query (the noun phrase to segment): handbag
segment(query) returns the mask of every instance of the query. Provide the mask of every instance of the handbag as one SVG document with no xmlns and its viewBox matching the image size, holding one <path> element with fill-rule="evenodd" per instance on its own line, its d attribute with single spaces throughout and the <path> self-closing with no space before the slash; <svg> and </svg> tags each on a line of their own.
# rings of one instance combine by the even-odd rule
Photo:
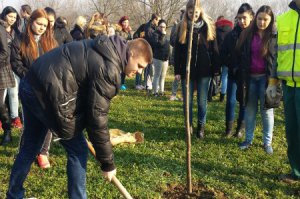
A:
<svg viewBox="0 0 300 199">
<path fill-rule="evenodd" d="M 281 100 L 283 95 L 282 84 L 280 83 L 279 82 L 276 86 L 276 94 L 275 98 L 270 99 L 267 97 L 267 93 L 265 91 L 265 99 L 264 108 L 267 109 L 274 108 L 278 108 L 280 105 Z"/>
</svg>

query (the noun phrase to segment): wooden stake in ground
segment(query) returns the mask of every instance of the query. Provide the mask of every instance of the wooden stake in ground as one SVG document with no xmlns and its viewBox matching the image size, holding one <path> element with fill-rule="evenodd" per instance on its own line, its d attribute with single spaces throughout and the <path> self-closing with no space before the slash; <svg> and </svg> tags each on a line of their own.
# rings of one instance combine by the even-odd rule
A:
<svg viewBox="0 0 300 199">
<path fill-rule="evenodd" d="M 126 199 L 133 199 L 126 189 L 125 188 L 117 178 L 116 176 L 113 176 L 111 182 L 117 187 L 120 192 L 124 197 Z M 96 154 L 94 148 L 90 142 L 86 139 L 86 140 L 89 150 L 94 157 L 96 158 Z"/>
<path fill-rule="evenodd" d="M 188 46 L 187 58 L 186 69 L 186 83 L 185 87 L 186 91 L 185 100 L 185 112 L 186 138 L 186 142 L 187 148 L 186 155 L 186 159 L 187 179 L 187 185 L 188 193 L 192 193 L 192 184 L 191 165 L 191 133 L 190 124 L 189 119 L 190 121 L 189 112 L 189 93 L 190 73 L 190 67 L 191 57 L 192 45 L 194 24 L 195 12 L 195 7 L 196 3 L 201 0 L 194 0 L 193 18 L 191 22 L 190 31 L 189 29 Z"/>
</svg>

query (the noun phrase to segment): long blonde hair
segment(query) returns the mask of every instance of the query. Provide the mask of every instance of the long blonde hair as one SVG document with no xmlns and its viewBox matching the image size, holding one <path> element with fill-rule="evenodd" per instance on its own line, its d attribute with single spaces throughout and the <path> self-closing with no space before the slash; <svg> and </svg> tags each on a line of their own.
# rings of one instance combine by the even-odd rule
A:
<svg viewBox="0 0 300 199">
<path fill-rule="evenodd" d="M 178 33 L 179 43 L 184 44 L 185 44 L 187 39 L 186 39 L 188 28 L 188 21 L 189 19 L 188 14 L 188 10 L 193 9 L 194 7 L 194 2 L 195 0 L 189 0 L 186 6 L 186 10 L 183 19 L 179 22 L 177 31 Z M 204 13 L 199 0 L 196 0 L 195 8 L 200 10 L 200 14 L 199 18 L 203 20 L 207 25 L 207 36 L 206 40 L 209 41 L 211 41 L 215 39 L 216 35 L 216 30 L 215 25 L 211 17 Z"/>
</svg>

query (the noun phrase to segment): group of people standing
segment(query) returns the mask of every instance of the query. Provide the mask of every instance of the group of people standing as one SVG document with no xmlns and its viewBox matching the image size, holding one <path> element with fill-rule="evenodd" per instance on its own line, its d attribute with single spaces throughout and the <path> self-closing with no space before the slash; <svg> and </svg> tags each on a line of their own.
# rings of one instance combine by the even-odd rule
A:
<svg viewBox="0 0 300 199">
<path fill-rule="evenodd" d="M 272 142 L 274 123 L 274 109 L 281 98 L 280 91 L 282 86 L 285 115 L 285 122 L 288 147 L 288 156 L 292 170 L 291 174 L 283 175 L 281 179 L 288 182 L 300 180 L 300 126 L 299 111 L 300 63 L 297 58 L 300 54 L 298 47 L 300 36 L 298 32 L 300 13 L 300 0 L 293 0 L 290 4 L 290 10 L 277 18 L 277 27 L 271 6 L 262 5 L 255 13 L 249 3 L 244 3 L 239 7 L 234 23 L 221 17 L 215 22 L 204 11 L 199 1 L 190 0 L 181 14 L 181 19 L 172 30 L 171 39 L 167 38 L 167 22 L 155 14 L 132 35 L 128 16 L 122 16 L 117 24 L 109 24 L 106 17 L 100 13 L 95 13 L 88 23 L 85 17 L 79 15 L 73 29 L 69 32 L 66 28 L 66 20 L 62 17 L 58 17 L 52 8 L 37 9 L 32 12 L 28 5 L 21 6 L 22 19 L 13 7 L 5 7 L 0 16 L 0 45 L 0 117 L 4 134 L 1 144 L 6 146 L 11 140 L 11 118 L 19 117 L 11 106 L 11 117 L 4 101 L 6 93 L 13 93 L 12 89 L 20 84 L 20 95 L 23 107 L 24 123 L 24 131 L 20 140 L 19 152 L 12 169 L 7 198 L 22 198 L 24 194 L 23 183 L 37 154 L 39 163 L 42 168 L 51 167 L 48 158 L 52 134 L 62 138 L 61 142 L 68 154 L 69 197 L 74 198 L 86 198 L 85 187 L 85 174 L 87 157 L 86 144 L 82 131 L 86 128 L 96 151 L 97 158 L 102 164 L 103 175 L 110 179 L 116 172 L 107 127 L 107 116 L 110 100 L 121 90 L 126 90 L 125 77 L 136 75 L 136 89 L 142 89 L 141 73 L 144 69 L 145 88 L 155 96 L 164 95 L 164 84 L 169 62 L 174 66 L 174 82 L 175 92 L 171 95 L 176 97 L 176 86 L 181 81 L 184 108 L 187 102 L 190 106 L 190 119 L 189 124 L 193 130 L 193 105 L 194 89 L 197 94 L 197 128 L 194 134 L 200 139 L 204 139 L 207 111 L 208 94 L 212 77 L 221 73 L 224 86 L 221 93 L 221 102 L 226 97 L 224 136 L 242 137 L 242 131 L 245 127 L 245 140 L 238 145 L 241 150 L 247 149 L 252 145 L 258 109 L 260 109 L 263 128 L 263 148 L 268 155 L 273 153 Z M 186 100 L 186 67 L 190 28 L 193 23 L 193 28 L 190 71 L 189 101 Z M 236 102 L 239 106 L 236 130 L 234 131 Z M 12 104 L 18 93 L 9 99 Z M 90 117 L 89 122 L 85 121 L 86 116 Z"/>
<path fill-rule="evenodd" d="M 300 14 L 300 0 L 294 0 L 289 4 L 290 10 L 277 18 L 277 24 L 271 7 L 266 5 L 261 6 L 255 13 L 251 6 L 247 3 L 243 3 L 239 8 L 234 23 L 232 23 L 221 16 L 215 24 L 203 10 L 198 0 L 194 6 L 194 1 L 192 0 L 187 3 L 182 19 L 177 25 L 176 38 L 174 48 L 174 68 L 176 80 L 181 80 L 184 103 L 190 103 L 190 119 L 189 124 L 193 130 L 193 103 L 194 89 L 197 93 L 197 104 L 198 112 L 196 137 L 204 139 L 209 85 L 213 76 L 222 74 L 224 87 L 220 96 L 220 101 L 223 101 L 226 94 L 225 123 L 225 137 L 242 137 L 242 131 L 245 127 L 245 140 L 238 145 L 241 150 L 245 150 L 251 146 L 253 141 L 257 115 L 259 108 L 261 113 L 263 140 L 263 148 L 268 155 L 273 153 L 272 143 L 274 123 L 274 108 L 278 107 L 282 98 L 282 87 L 285 113 L 286 135 L 288 146 L 288 157 L 293 171 L 289 174 L 282 175 L 280 179 L 287 182 L 294 182 L 299 180 L 300 162 L 300 136 L 298 108 L 299 103 L 297 103 L 299 86 L 300 63 L 298 57 L 300 56 L 298 47 L 300 35 L 298 31 Z M 191 53 L 189 96 L 189 102 L 185 100 L 186 69 L 189 31 L 193 20 L 194 28 Z M 236 130 L 234 132 L 235 108 L 237 101 L 239 106 Z"/>
</svg>

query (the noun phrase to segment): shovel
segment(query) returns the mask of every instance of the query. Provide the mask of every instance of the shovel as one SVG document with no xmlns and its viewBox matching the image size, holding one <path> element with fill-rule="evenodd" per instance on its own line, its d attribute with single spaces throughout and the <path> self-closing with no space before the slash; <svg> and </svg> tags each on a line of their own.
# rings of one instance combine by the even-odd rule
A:
<svg viewBox="0 0 300 199">
<path fill-rule="evenodd" d="M 126 199 L 133 199 L 126 189 L 125 188 L 117 178 L 116 176 L 113 176 L 111 180 L 112 183 L 117 187 L 120 192 L 125 198 Z M 96 157 L 96 154 L 94 148 L 91 143 L 92 142 L 89 142 L 86 138 L 86 141 L 88 145 L 89 150 L 94 157 Z"/>
</svg>

